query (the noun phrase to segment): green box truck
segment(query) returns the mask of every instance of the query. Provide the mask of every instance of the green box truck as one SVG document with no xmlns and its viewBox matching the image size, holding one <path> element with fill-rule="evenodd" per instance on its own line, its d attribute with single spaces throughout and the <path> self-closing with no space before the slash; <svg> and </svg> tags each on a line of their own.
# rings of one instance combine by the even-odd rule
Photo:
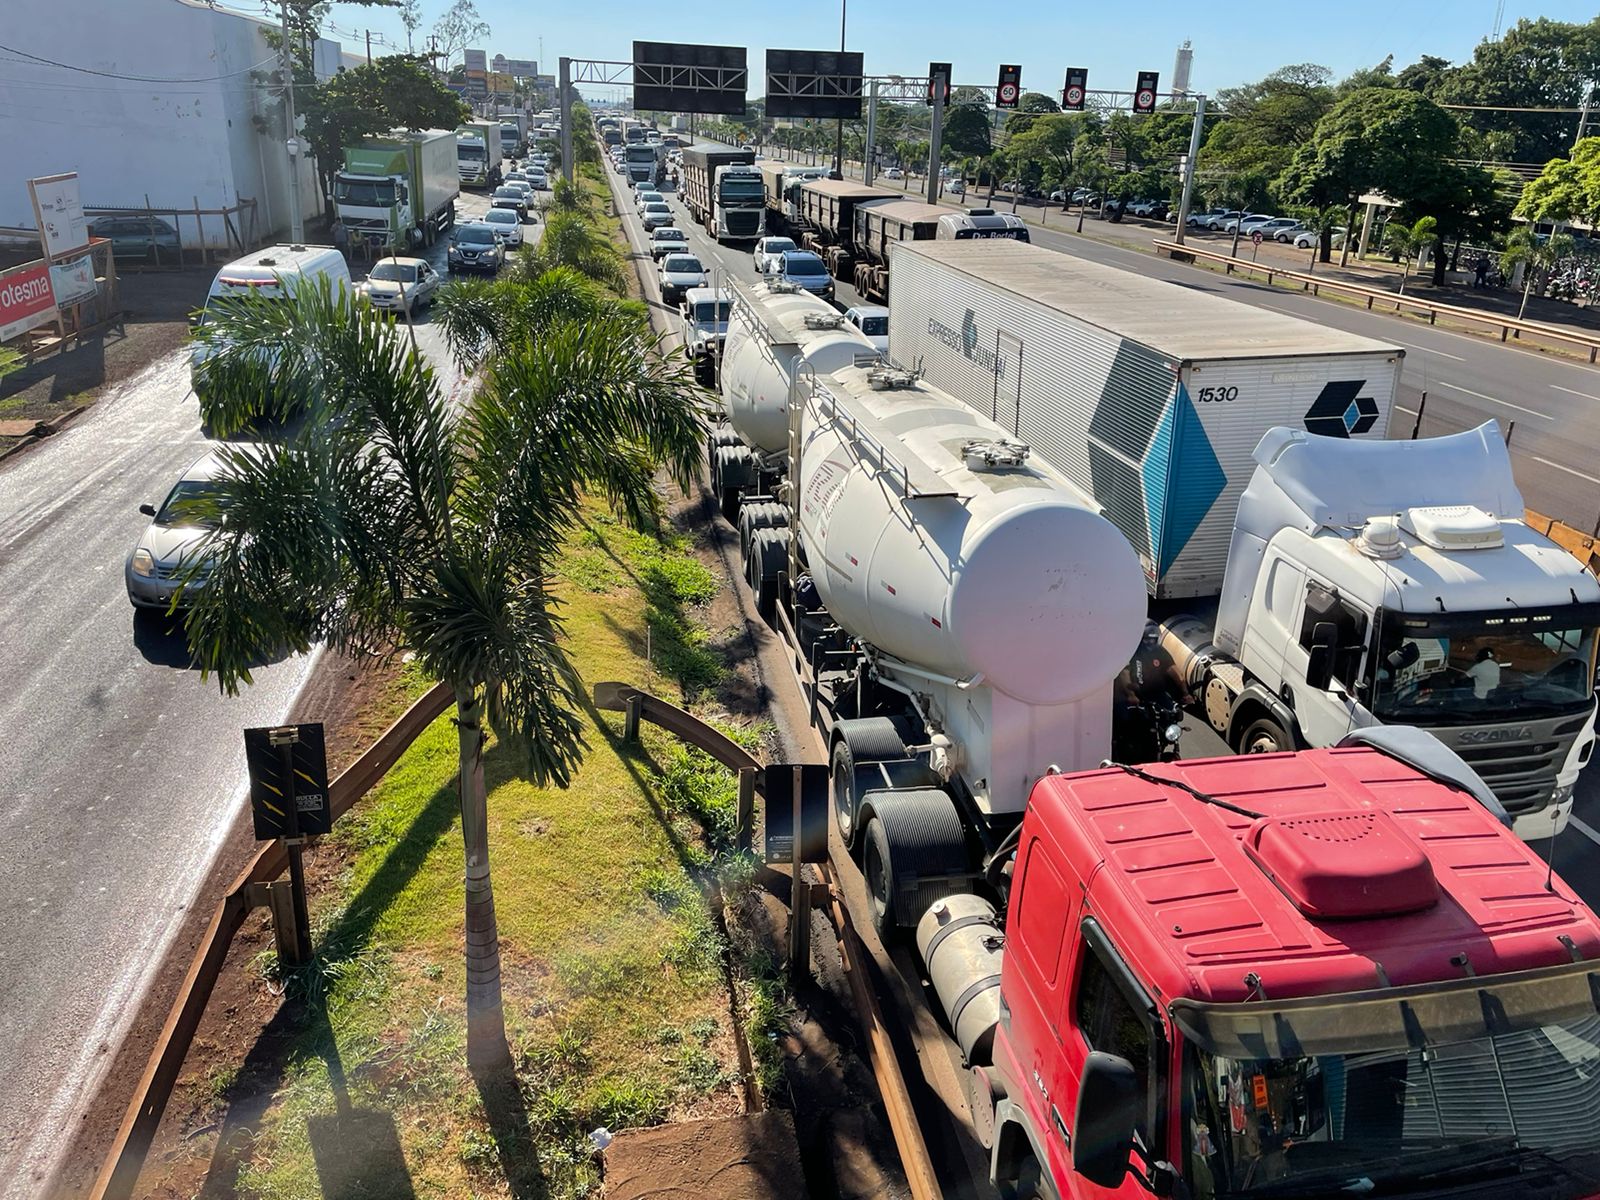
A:
<svg viewBox="0 0 1600 1200">
<path fill-rule="evenodd" d="M 399 249 L 430 245 L 455 223 L 455 201 L 460 189 L 457 165 L 456 134 L 452 131 L 397 131 L 344 149 L 344 167 L 334 177 L 334 198 L 337 215 L 352 235 L 383 241 Z"/>
</svg>

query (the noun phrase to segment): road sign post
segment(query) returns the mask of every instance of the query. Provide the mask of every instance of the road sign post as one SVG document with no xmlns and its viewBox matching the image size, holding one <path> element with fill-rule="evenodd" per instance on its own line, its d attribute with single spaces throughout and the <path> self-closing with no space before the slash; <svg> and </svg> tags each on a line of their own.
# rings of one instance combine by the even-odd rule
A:
<svg viewBox="0 0 1600 1200">
<path fill-rule="evenodd" d="M 1159 76 L 1158 72 L 1140 71 L 1137 77 L 1137 83 L 1132 107 L 1134 112 L 1144 114 L 1152 113 L 1155 109 Z"/>
<path fill-rule="evenodd" d="M 999 69 L 995 107 L 1001 109 L 1015 109 L 1018 105 L 1020 97 L 1020 78 L 1021 66 L 1016 64 L 1002 64 Z"/>
<path fill-rule="evenodd" d="M 289 866 L 293 938 L 279 937 L 280 946 L 293 948 L 293 960 L 286 966 L 299 966 L 311 961 L 312 954 L 302 855 L 305 836 L 330 832 L 331 824 L 324 733 L 321 723 L 244 730 L 254 829 L 258 840 L 281 838 L 286 848 Z"/>
<path fill-rule="evenodd" d="M 1063 109 L 1070 111 L 1080 111 L 1084 109 L 1086 99 L 1087 69 L 1073 67 L 1066 70 L 1062 104 Z"/>
</svg>

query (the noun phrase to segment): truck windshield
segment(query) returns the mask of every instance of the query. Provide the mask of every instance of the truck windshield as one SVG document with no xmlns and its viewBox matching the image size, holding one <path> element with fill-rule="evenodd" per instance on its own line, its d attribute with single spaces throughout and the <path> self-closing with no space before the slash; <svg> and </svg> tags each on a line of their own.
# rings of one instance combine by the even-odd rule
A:
<svg viewBox="0 0 1600 1200">
<path fill-rule="evenodd" d="M 1474 986 L 1429 994 L 1406 988 L 1358 997 L 1323 997 L 1310 1009 L 1277 1008 L 1269 1002 L 1217 1006 L 1175 1005 L 1174 1015 L 1190 1041 L 1185 1054 L 1185 1171 L 1195 1197 L 1270 1197 L 1416 1193 L 1443 1195 L 1503 1176 L 1508 1195 L 1537 1194 L 1556 1200 L 1591 1194 L 1600 1158 L 1600 1020 L 1585 972 L 1565 970 L 1549 996 L 1508 994 L 1492 977 L 1461 981 Z M 1543 983 L 1552 972 L 1528 972 Z M 1216 1021 L 1218 1008 L 1233 1011 Z M 1520 982 L 1510 992 L 1529 992 Z"/>
<path fill-rule="evenodd" d="M 1600 604 L 1582 604 L 1543 609 L 1522 609 L 1456 614 L 1379 613 L 1371 709 L 1382 721 L 1426 724 L 1479 723 L 1495 714 L 1514 719 L 1559 715 L 1583 709 L 1592 703 L 1595 672 L 1596 626 L 1600 624 Z"/>
<path fill-rule="evenodd" d="M 747 199 L 764 201 L 765 192 L 763 183 L 758 179 L 732 178 L 722 180 L 719 190 L 723 200 Z"/>
<path fill-rule="evenodd" d="M 459 142 L 458 147 L 458 159 L 470 161 L 484 161 L 486 157 L 486 150 L 481 142 Z"/>
<path fill-rule="evenodd" d="M 357 206 L 387 208 L 395 203 L 396 193 L 393 181 L 353 178 L 340 175 L 335 180 L 335 203 Z"/>
<path fill-rule="evenodd" d="M 719 326 L 725 327 L 729 319 L 731 308 L 731 301 L 725 301 L 715 302 L 704 301 L 694 304 L 694 321 L 705 326 L 715 321 Z"/>
</svg>

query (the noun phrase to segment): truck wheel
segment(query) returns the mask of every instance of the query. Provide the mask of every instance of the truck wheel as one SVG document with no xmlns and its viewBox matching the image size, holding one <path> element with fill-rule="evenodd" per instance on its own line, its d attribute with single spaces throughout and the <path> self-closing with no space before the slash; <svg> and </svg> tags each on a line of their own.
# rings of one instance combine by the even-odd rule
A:
<svg viewBox="0 0 1600 1200">
<path fill-rule="evenodd" d="M 1041 1169 L 1037 1161 L 1030 1152 L 1019 1165 L 1019 1171 L 1015 1180 L 1001 1184 L 998 1190 L 1002 1200 L 1046 1200 L 1046 1193 L 1043 1186 Z"/>
<path fill-rule="evenodd" d="M 1261 754 L 1288 751 L 1294 748 L 1293 740 L 1277 721 L 1269 717 L 1261 717 L 1250 723 L 1245 729 L 1236 748 L 1239 754 Z"/>
<path fill-rule="evenodd" d="M 871 818 L 863 831 L 863 846 L 862 869 L 868 892 L 874 926 L 881 940 L 887 942 L 898 929 L 894 907 L 894 882 L 891 854 L 887 836 L 880 820 Z"/>
</svg>

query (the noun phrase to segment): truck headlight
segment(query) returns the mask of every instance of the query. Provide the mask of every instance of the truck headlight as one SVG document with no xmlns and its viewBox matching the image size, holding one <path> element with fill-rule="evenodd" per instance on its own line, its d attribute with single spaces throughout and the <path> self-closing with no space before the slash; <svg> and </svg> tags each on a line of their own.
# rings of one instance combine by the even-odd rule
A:
<svg viewBox="0 0 1600 1200">
<path fill-rule="evenodd" d="M 1555 807 L 1568 803 L 1573 798 L 1574 786 L 1569 784 L 1556 787 L 1552 792 L 1549 803 L 1550 807 Z"/>
<path fill-rule="evenodd" d="M 1163 736 L 1165 741 L 1172 744 L 1177 744 L 1181 739 L 1183 728 L 1179 723 L 1173 723 L 1166 726 L 1163 731 Z"/>
<path fill-rule="evenodd" d="M 153 576 L 155 567 L 153 557 L 147 549 L 140 547 L 134 552 L 131 562 L 131 568 L 134 574 L 143 577 Z"/>
</svg>

